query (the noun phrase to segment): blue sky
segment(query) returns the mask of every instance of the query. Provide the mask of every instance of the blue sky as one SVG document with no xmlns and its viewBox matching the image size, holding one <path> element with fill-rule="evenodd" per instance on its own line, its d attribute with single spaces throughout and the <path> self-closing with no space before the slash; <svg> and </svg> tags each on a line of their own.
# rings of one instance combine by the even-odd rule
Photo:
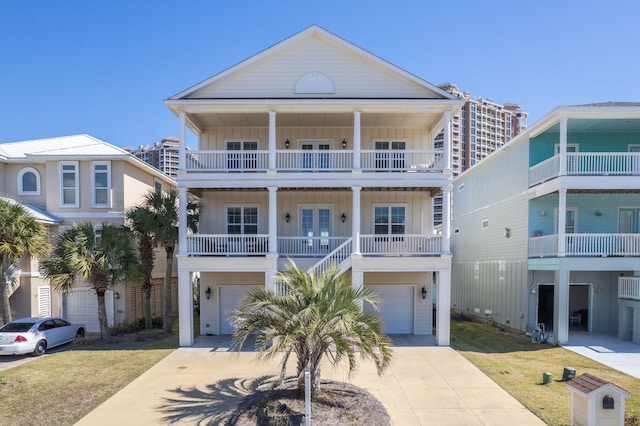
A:
<svg viewBox="0 0 640 426">
<path fill-rule="evenodd" d="M 0 143 L 73 134 L 86 133 L 121 147 L 148 144 L 178 133 L 178 119 L 163 105 L 163 100 L 243 60 L 315 23 L 339 36 L 432 83 L 454 82 L 463 91 L 499 102 L 519 103 L 530 114 L 529 126 L 557 106 L 606 101 L 640 101 L 640 0 L 436 1 L 332 1 L 272 1 L 156 0 L 64 1 L 0 0 Z"/>
</svg>

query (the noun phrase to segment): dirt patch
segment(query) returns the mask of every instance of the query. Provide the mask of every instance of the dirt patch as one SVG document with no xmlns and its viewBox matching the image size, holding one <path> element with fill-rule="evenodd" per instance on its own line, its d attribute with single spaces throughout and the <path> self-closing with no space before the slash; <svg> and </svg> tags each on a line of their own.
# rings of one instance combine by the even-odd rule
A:
<svg viewBox="0 0 640 426">
<path fill-rule="evenodd" d="M 390 425 L 390 418 L 383 405 L 367 391 L 351 384 L 327 381 L 321 383 L 321 393 L 311 401 L 311 423 L 315 426 L 336 426 L 360 424 L 377 426 Z M 281 386 L 257 391 L 243 400 L 224 425 L 245 426 L 259 425 L 292 426 L 305 424 L 305 406 L 304 395 L 299 395 L 296 382 L 289 382 Z"/>
<path fill-rule="evenodd" d="M 152 329 L 150 330 L 142 330 L 134 333 L 130 333 L 112 336 L 109 341 L 102 339 L 100 333 L 87 333 L 84 338 L 74 340 L 73 347 L 74 350 L 117 350 L 134 349 L 152 342 L 165 339 L 170 336 L 160 329 Z"/>
</svg>

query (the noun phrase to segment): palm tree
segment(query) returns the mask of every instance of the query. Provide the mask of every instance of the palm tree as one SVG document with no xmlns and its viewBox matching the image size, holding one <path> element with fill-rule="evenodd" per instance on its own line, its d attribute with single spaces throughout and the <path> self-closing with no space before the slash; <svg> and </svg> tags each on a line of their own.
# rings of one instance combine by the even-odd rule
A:
<svg viewBox="0 0 640 426">
<path fill-rule="evenodd" d="M 142 288 L 144 296 L 143 303 L 143 307 L 145 323 L 145 328 L 150 329 L 154 326 L 152 325 L 151 302 L 151 294 L 152 286 L 151 281 L 155 258 L 153 247 L 153 234 L 155 226 L 154 217 L 153 213 L 147 208 L 140 206 L 126 210 L 125 215 L 129 222 L 128 227 L 132 232 L 136 238 L 138 247 L 138 255 L 142 270 L 143 282 Z"/>
<path fill-rule="evenodd" d="M 283 353 L 279 380 L 284 381 L 287 361 L 292 352 L 297 356 L 297 379 L 299 392 L 304 389 L 304 372 L 309 369 L 312 384 L 311 391 L 312 395 L 318 394 L 320 379 L 320 361 L 325 356 L 334 365 L 347 359 L 349 374 L 356 368 L 356 354 L 359 350 L 361 359 L 373 359 L 379 375 L 387 368 L 392 356 L 390 339 L 383 333 L 382 323 L 377 315 L 363 311 L 362 303 L 366 301 L 377 308 L 378 301 L 369 289 L 352 287 L 349 281 L 338 273 L 339 267 L 335 264 L 321 274 L 300 270 L 293 264 L 290 271 L 278 273 L 278 281 L 284 290 L 282 296 L 265 289 L 250 292 L 241 307 L 231 313 L 231 319 L 236 328 L 234 335 L 234 349 L 239 350 L 250 336 L 256 334 L 256 347 L 260 358 L 269 359 Z"/>
<path fill-rule="evenodd" d="M 129 284 L 140 276 L 140 266 L 135 257 L 135 249 L 130 237 L 130 233 L 123 227 L 117 227 L 111 224 L 103 224 L 99 234 L 94 229 L 92 223 L 75 224 L 57 238 L 51 257 L 42 263 L 42 269 L 44 276 L 50 279 L 55 289 L 66 293 L 73 288 L 78 278 L 87 281 L 96 293 L 98 300 L 98 315 L 102 339 L 110 340 L 106 313 L 105 294 L 108 289 L 113 289 L 116 284 Z"/>
<path fill-rule="evenodd" d="M 164 293 L 163 316 L 163 327 L 166 334 L 171 332 L 171 322 L 172 318 L 171 314 L 172 298 L 171 291 L 173 263 L 175 250 L 178 240 L 178 228 L 179 224 L 178 213 L 178 193 L 174 190 L 167 192 L 157 192 L 151 189 L 144 198 L 142 206 L 148 210 L 152 216 L 154 241 L 159 244 L 164 248 L 166 255 L 166 266 L 163 293 Z M 189 200 L 187 207 L 187 228 L 193 232 L 197 232 L 198 215 L 198 204 Z"/>
<path fill-rule="evenodd" d="M 0 308 L 1 312 L 0 319 L 0 325 L 11 321 L 10 292 L 11 279 L 7 276 L 7 272 L 11 266 L 23 256 L 45 256 L 49 250 L 47 231 L 44 226 L 31 216 L 21 204 L 0 197 L 0 255 L 2 262 L 0 277 Z"/>
</svg>

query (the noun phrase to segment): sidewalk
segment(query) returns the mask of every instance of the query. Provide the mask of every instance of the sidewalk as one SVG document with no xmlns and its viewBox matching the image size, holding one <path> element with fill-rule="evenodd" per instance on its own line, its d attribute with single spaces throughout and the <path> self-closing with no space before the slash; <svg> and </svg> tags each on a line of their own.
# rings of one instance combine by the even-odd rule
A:
<svg viewBox="0 0 640 426">
<path fill-rule="evenodd" d="M 253 352 L 245 351 L 238 353 L 228 352 L 228 340 L 216 337 L 199 337 L 194 347 L 178 349 L 83 418 L 77 425 L 146 425 L 176 422 L 183 424 L 218 424 L 224 420 L 225 413 L 236 407 L 240 400 L 259 384 L 258 378 L 277 375 L 278 369 L 277 362 L 257 363 Z M 372 362 L 360 362 L 358 370 L 349 382 L 369 391 L 385 405 L 394 425 L 502 425 L 507 424 L 530 425 L 544 425 L 541 421 L 454 350 L 448 347 L 424 346 L 426 337 L 412 336 L 395 340 L 395 355 L 390 369 L 382 377 L 378 376 Z M 324 379 L 348 381 L 345 371 L 338 371 L 326 365 L 322 370 Z"/>
</svg>

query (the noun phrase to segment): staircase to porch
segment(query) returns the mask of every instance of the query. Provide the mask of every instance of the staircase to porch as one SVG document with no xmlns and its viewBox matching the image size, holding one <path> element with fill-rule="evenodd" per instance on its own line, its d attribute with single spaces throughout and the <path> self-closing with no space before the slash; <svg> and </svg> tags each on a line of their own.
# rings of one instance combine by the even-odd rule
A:
<svg viewBox="0 0 640 426">
<path fill-rule="evenodd" d="M 338 275 L 340 275 L 350 268 L 352 263 L 351 258 L 353 238 L 349 238 L 339 246 L 322 259 L 308 269 L 309 273 L 313 272 L 317 274 L 324 273 L 331 264 L 335 263 L 339 264 L 339 270 Z"/>
</svg>

